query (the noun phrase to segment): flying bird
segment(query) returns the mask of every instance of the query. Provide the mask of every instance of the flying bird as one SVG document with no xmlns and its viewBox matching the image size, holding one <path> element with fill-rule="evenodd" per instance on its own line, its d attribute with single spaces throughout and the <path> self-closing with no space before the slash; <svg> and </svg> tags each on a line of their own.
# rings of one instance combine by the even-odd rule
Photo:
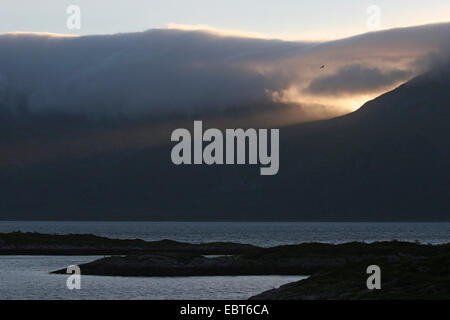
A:
<svg viewBox="0 0 450 320">
<path fill-rule="evenodd" d="M 325 67 L 325 65 L 322 65 L 320 68 L 320 69 L 324 69 Z"/>
</svg>

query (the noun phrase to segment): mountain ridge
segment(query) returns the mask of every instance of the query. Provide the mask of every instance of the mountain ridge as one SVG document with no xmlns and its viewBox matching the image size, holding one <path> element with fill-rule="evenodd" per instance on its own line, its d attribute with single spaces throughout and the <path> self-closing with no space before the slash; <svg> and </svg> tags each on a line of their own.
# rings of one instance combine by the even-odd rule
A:
<svg viewBox="0 0 450 320">
<path fill-rule="evenodd" d="M 369 102 L 353 113 L 332 119 L 294 125 L 280 129 L 280 172 L 274 177 L 260 177 L 255 166 L 174 166 L 170 160 L 170 144 L 96 156 L 23 166 L 6 171 L 0 177 L 3 200 L 0 204 L 0 211 L 10 219 L 39 219 L 146 220 L 234 220 L 383 221 L 450 221 L 450 214 L 450 147 L 450 83 L 448 73 L 442 70 L 425 74 Z"/>
</svg>

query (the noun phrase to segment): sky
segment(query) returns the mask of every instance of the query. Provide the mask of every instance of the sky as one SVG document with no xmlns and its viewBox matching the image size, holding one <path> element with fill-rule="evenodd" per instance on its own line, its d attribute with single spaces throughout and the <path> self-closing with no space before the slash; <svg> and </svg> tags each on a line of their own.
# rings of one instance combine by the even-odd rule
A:
<svg viewBox="0 0 450 320">
<path fill-rule="evenodd" d="M 254 36 L 295 40 L 330 40 L 363 33 L 376 29 L 385 29 L 425 24 L 450 20 L 450 1 L 446 0 L 346 0 L 342 1 L 328 0 L 303 1 L 295 0 L 280 0 L 275 3 L 271 0 L 230 0 L 226 1 L 206 0 L 135 0 L 121 1 L 99 0 L 42 0 L 38 1 L 20 0 L 2 0 L 0 15 L 0 33 L 16 31 L 35 32 L 44 32 L 83 35 L 141 31 L 153 28 L 173 27 L 178 28 L 208 28 L 231 31 Z M 66 11 L 69 5 L 78 5 L 81 11 L 81 29 L 68 29 L 66 23 L 68 15 Z M 373 11 L 367 12 L 368 8 L 375 5 L 379 10 L 379 23 L 375 26 L 367 23 Z"/>
</svg>

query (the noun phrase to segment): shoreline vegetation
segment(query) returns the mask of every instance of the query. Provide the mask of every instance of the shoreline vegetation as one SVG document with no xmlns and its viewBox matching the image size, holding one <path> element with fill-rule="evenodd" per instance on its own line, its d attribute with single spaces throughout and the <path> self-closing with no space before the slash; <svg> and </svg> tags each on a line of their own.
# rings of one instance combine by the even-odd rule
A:
<svg viewBox="0 0 450 320">
<path fill-rule="evenodd" d="M 287 284 L 275 289 L 258 294 L 250 299 L 402 299 L 450 299 L 450 243 L 435 245 L 395 241 L 375 242 L 371 243 L 353 242 L 340 244 L 308 243 L 263 248 L 245 244 L 222 242 L 193 244 L 167 240 L 155 241 L 111 239 L 87 234 L 52 235 L 48 234 L 14 232 L 0 234 L 0 255 L 107 255 L 109 256 L 79 266 L 83 275 L 126 276 L 198 276 L 231 275 L 310 275 L 307 279 Z M 369 276 L 366 272 L 368 265 L 378 265 L 381 269 L 381 290 L 368 290 L 365 282 Z M 66 274 L 66 269 L 48 271 L 52 273 Z"/>
</svg>

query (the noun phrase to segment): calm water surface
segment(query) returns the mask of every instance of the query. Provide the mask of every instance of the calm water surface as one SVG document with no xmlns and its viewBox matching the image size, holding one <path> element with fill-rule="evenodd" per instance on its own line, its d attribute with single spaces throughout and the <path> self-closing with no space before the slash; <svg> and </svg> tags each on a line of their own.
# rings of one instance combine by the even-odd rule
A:
<svg viewBox="0 0 450 320">
<path fill-rule="evenodd" d="M 305 242 L 318 242 L 339 243 L 351 241 L 364 241 L 369 242 L 387 240 L 417 241 L 436 244 L 450 242 L 450 223 L 312 223 L 290 222 L 286 223 L 260 222 L 245 223 L 239 222 L 66 222 L 0 221 L 0 232 L 27 231 L 62 234 L 73 233 L 87 233 L 114 238 L 138 238 L 146 240 L 154 240 L 169 239 L 194 243 L 216 241 L 228 241 L 252 244 L 265 247 L 286 244 L 293 244 Z M 82 276 L 82 290 L 67 290 L 66 285 L 67 275 L 53 275 L 48 272 L 91 261 L 99 257 L 89 256 L 0 256 L 0 299 L 246 299 L 255 294 L 277 287 L 286 283 L 303 279 L 303 276 L 231 276 L 199 277 L 164 277 L 146 278 L 91 276 Z"/>
<path fill-rule="evenodd" d="M 101 257 L 70 256 L 0 256 L 0 299 L 151 299 L 247 299 L 251 296 L 293 281 L 302 280 L 303 276 L 226 276 L 204 277 L 121 277 L 97 276 L 81 276 L 81 290 L 69 290 L 66 286 L 68 275 L 61 275 L 49 274 L 50 271 L 91 261 Z"/>
<path fill-rule="evenodd" d="M 0 221 L 0 232 L 23 231 L 34 231 L 44 233 L 56 233 L 60 234 L 75 233 L 89 233 L 114 238 L 138 238 L 146 240 L 156 240 L 167 239 L 190 242 L 228 241 L 253 244 L 265 247 L 286 244 L 293 244 L 305 242 L 318 242 L 339 243 L 351 241 L 363 241 L 367 242 L 389 240 L 419 241 L 423 243 L 444 243 L 450 241 L 450 223 L 359 223 L 309 222 L 66 222 Z"/>
</svg>

